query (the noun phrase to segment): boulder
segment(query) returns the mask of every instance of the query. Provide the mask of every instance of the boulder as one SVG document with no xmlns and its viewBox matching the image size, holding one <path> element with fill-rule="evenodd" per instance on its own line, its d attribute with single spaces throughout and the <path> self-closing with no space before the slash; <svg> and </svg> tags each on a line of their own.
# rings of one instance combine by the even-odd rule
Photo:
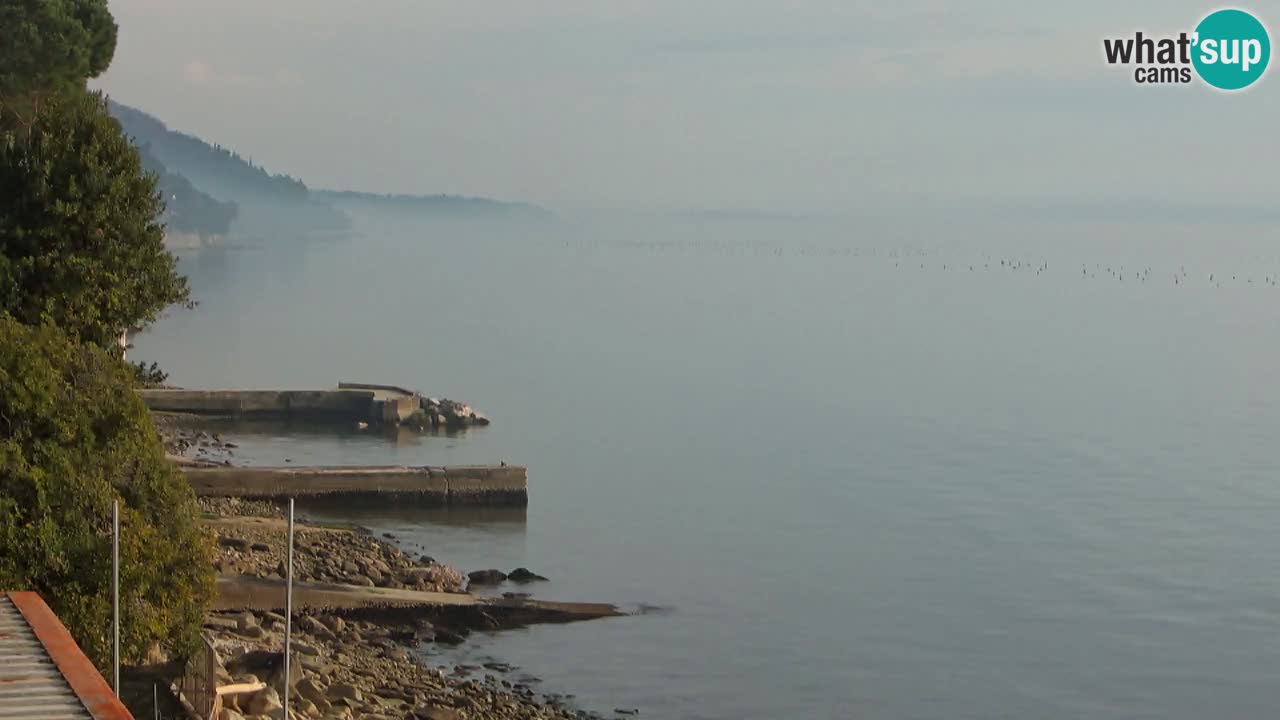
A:
<svg viewBox="0 0 1280 720">
<path fill-rule="evenodd" d="M 278 692 L 283 692 L 284 688 L 284 672 L 283 653 L 274 653 L 273 664 L 270 674 L 265 681 Z M 299 662 L 291 662 L 289 666 L 289 685 L 294 688 L 303 677 L 302 670 Z"/>
<path fill-rule="evenodd" d="M 523 567 L 519 567 L 511 571 L 507 578 L 513 582 L 522 583 L 526 583 L 538 581 L 547 581 L 548 578 L 534 573 L 528 569 Z"/>
<path fill-rule="evenodd" d="M 489 569 L 487 570 L 474 571 L 468 574 L 468 578 L 471 583 L 478 585 L 496 585 L 501 583 L 507 579 L 507 575 L 496 569 Z"/>
<path fill-rule="evenodd" d="M 296 689 L 300 697 L 304 698 L 318 706 L 322 703 L 328 704 L 324 688 L 311 678 L 302 678 L 296 685 Z"/>
<path fill-rule="evenodd" d="M 302 655 L 317 656 L 321 653 L 316 647 L 304 642 L 292 639 L 290 644 L 292 649 Z"/>
<path fill-rule="evenodd" d="M 332 686 L 328 689 L 327 696 L 330 700 L 343 700 L 358 703 L 363 702 L 363 694 L 359 688 L 349 683 L 340 683 Z"/>
<path fill-rule="evenodd" d="M 223 615 L 207 615 L 203 625 L 206 628 L 218 630 L 235 630 L 239 628 L 239 622 L 236 618 Z"/>
<path fill-rule="evenodd" d="M 298 627 L 302 630 L 324 640 L 334 640 L 336 635 L 314 617 L 309 615 L 305 615 L 299 620 Z"/>
<path fill-rule="evenodd" d="M 272 715 L 283 708 L 279 695 L 275 688 L 269 687 L 254 694 L 247 707 L 250 714 L 257 715 Z"/>
<path fill-rule="evenodd" d="M 241 551 L 248 551 L 252 544 L 247 540 L 238 538 L 224 537 L 220 537 L 218 541 L 221 546 Z"/>
<path fill-rule="evenodd" d="M 256 552 L 269 552 L 271 549 L 269 545 L 265 543 L 259 542 L 255 542 L 250 545 L 250 549 Z"/>
<path fill-rule="evenodd" d="M 217 720 L 244 720 L 244 716 L 240 712 L 228 707 L 222 707 L 217 716 Z"/>
</svg>

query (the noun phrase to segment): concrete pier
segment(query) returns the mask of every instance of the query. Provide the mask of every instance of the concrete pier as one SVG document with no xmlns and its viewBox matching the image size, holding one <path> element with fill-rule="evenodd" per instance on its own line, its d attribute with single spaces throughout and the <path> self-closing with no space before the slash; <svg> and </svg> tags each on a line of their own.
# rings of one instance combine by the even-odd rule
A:
<svg viewBox="0 0 1280 720">
<path fill-rule="evenodd" d="M 562 623 L 627 615 L 616 606 L 602 603 L 582 603 L 547 601 L 522 598 L 494 598 L 462 593 L 423 592 L 400 589 L 370 588 L 329 583 L 295 582 L 293 590 L 294 608 L 316 612 L 366 610 L 392 614 L 399 609 L 405 617 L 420 616 L 426 612 L 475 611 L 509 620 L 509 625 L 538 623 Z M 278 578 L 261 578 L 222 575 L 217 578 L 217 593 L 212 609 L 216 611 L 252 610 L 280 612 L 284 610 L 285 583 Z"/>
<path fill-rule="evenodd" d="M 457 505 L 524 506 L 528 504 L 527 470 L 524 466 L 447 466 L 255 467 L 218 466 L 212 467 L 185 466 L 182 470 L 198 496 L 258 498 L 389 498 L 426 505 Z"/>
<path fill-rule="evenodd" d="M 151 411 L 234 417 L 281 418 L 341 422 L 393 423 L 402 421 L 420 408 L 421 399 L 409 390 L 387 386 L 359 386 L 344 383 L 338 389 L 320 390 L 194 390 L 146 389 L 139 391 L 143 401 Z"/>
</svg>

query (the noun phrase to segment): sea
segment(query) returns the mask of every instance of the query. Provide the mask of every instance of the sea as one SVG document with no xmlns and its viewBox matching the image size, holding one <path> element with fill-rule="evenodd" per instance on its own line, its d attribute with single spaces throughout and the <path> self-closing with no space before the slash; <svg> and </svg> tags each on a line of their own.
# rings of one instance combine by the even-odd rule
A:
<svg viewBox="0 0 1280 720">
<path fill-rule="evenodd" d="M 177 385 L 196 388 L 328 388 L 340 381 L 400 384 L 470 404 L 492 417 L 492 426 L 438 434 L 260 424 L 229 428 L 239 462 L 250 464 L 519 463 L 530 467 L 528 509 L 416 509 L 402 505 L 302 508 L 313 517 L 355 521 L 465 571 L 524 566 L 551 580 L 525 588 L 546 599 L 617 603 L 629 617 L 475 635 L 459 649 L 421 648 L 427 662 L 443 665 L 494 658 L 517 666 L 542 692 L 569 694 L 581 710 L 671 719 L 822 718 L 989 720 L 1004 718 L 1248 719 L 1274 716 L 1280 704 L 1280 251 L 1276 225 L 1216 219 L 1163 224 L 1150 218 L 908 213 L 861 218 L 603 211 L 536 221 L 357 215 L 350 237 L 233 239 L 217 247 L 180 250 L 198 307 L 174 310 L 134 340 L 129 359 L 160 363 Z"/>
</svg>

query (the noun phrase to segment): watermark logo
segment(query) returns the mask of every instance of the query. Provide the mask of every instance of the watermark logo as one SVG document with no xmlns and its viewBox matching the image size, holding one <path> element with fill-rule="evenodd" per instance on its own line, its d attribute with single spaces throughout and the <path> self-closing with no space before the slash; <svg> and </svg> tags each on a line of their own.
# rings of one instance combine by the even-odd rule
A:
<svg viewBox="0 0 1280 720">
<path fill-rule="evenodd" d="M 1222 9 L 1209 14 L 1201 20 L 1192 32 L 1181 32 L 1177 36 L 1151 37 L 1139 31 L 1132 37 L 1103 39 L 1105 58 L 1110 65 L 1135 66 L 1133 77 L 1137 84 L 1190 84 L 1195 76 L 1211 87 L 1226 91 L 1242 90 L 1256 83 L 1266 71 L 1271 56 L 1271 44 L 1267 29 L 1259 19 L 1250 13 L 1240 9 Z"/>
</svg>

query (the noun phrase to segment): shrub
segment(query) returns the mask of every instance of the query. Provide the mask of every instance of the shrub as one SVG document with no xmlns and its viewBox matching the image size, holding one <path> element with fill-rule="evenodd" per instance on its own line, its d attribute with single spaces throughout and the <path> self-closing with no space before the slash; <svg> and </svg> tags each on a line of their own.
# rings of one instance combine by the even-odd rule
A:
<svg viewBox="0 0 1280 720">
<path fill-rule="evenodd" d="M 148 365 L 142 362 L 138 362 L 131 365 L 136 381 L 141 387 L 148 388 L 164 387 L 169 375 L 161 369 L 157 362 L 153 362 Z"/>
<path fill-rule="evenodd" d="M 52 326 L 30 327 L 0 313 L 0 588 L 38 590 L 99 668 L 108 668 L 111 655 L 111 501 L 121 500 L 121 643 L 124 662 L 141 662 L 152 643 L 182 655 L 194 647 L 213 588 L 210 543 L 200 528 L 194 495 L 182 476 L 166 462 L 157 434 L 133 384 L 133 370 L 103 348 L 79 344 Z"/>
</svg>

